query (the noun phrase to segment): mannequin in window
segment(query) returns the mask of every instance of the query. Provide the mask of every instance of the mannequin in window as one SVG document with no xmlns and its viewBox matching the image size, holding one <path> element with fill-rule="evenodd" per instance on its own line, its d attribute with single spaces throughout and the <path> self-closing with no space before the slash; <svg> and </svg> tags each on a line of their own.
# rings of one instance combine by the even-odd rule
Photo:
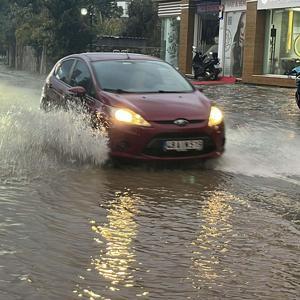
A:
<svg viewBox="0 0 300 300">
<path fill-rule="evenodd" d="M 234 38 L 231 51 L 231 56 L 232 74 L 237 77 L 242 77 L 243 61 L 244 47 L 245 35 L 246 15 L 246 13 L 242 11 L 239 21 L 236 32 Z"/>
</svg>

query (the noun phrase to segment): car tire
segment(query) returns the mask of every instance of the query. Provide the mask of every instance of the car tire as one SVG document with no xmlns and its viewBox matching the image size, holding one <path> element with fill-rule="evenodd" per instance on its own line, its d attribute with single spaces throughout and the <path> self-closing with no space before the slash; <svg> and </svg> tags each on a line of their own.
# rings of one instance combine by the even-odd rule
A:
<svg viewBox="0 0 300 300">
<path fill-rule="evenodd" d="M 49 100 L 48 101 L 47 96 L 46 98 L 45 96 L 41 98 L 40 105 L 40 109 L 46 112 L 52 111 L 51 110 L 51 106 Z"/>
<path fill-rule="evenodd" d="M 214 76 L 214 74 L 212 74 L 209 70 L 208 68 L 206 71 L 205 69 L 204 76 L 204 80 L 207 81 L 213 80 Z"/>
</svg>

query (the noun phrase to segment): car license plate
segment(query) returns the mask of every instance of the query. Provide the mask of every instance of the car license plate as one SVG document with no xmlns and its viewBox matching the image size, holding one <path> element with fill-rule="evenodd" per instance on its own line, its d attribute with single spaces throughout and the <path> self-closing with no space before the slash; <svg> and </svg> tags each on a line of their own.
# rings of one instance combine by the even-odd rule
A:
<svg viewBox="0 0 300 300">
<path fill-rule="evenodd" d="M 171 141 L 166 141 L 164 145 L 164 150 L 167 151 L 183 151 L 196 150 L 200 151 L 203 150 L 203 140 L 187 140 L 177 141 L 173 141 L 169 140 Z"/>
</svg>

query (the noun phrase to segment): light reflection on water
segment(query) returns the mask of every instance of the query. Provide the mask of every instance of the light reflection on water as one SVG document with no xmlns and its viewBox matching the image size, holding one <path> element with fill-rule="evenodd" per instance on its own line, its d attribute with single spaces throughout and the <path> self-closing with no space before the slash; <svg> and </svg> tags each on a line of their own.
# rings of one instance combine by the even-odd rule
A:
<svg viewBox="0 0 300 300">
<path fill-rule="evenodd" d="M 104 280 L 107 284 L 105 288 L 106 292 L 102 291 L 102 294 L 114 292 L 122 293 L 122 289 L 127 288 L 131 288 L 136 285 L 135 274 L 135 270 L 136 258 L 135 251 L 133 247 L 133 242 L 136 237 L 138 230 L 138 225 L 135 220 L 136 214 L 139 212 L 137 208 L 140 200 L 138 196 L 133 194 L 129 190 L 125 192 L 116 192 L 114 201 L 109 209 L 107 217 L 107 223 L 103 225 L 99 224 L 94 220 L 90 221 L 91 230 L 93 231 L 95 243 L 99 245 L 99 255 L 91 258 L 91 268 L 86 269 L 89 271 L 95 270 L 99 277 L 100 282 Z M 85 294 L 92 299 L 96 298 L 103 299 L 111 299 L 102 296 L 89 288 L 81 288 L 79 284 L 73 292 L 81 297 Z M 149 293 L 140 286 L 136 289 L 140 291 L 136 296 L 138 297 L 147 296 Z"/>
<path fill-rule="evenodd" d="M 232 272 L 230 268 L 220 269 L 220 260 L 227 252 L 231 242 L 230 235 L 232 228 L 231 219 L 234 212 L 230 202 L 234 201 L 234 197 L 230 193 L 223 191 L 218 191 L 216 192 L 212 192 L 209 196 L 204 206 L 198 214 L 199 218 L 202 218 L 202 223 L 201 228 L 192 244 L 195 249 L 193 252 L 192 265 L 191 269 L 194 288 L 201 289 L 205 285 L 211 288 L 213 285 L 218 283 L 218 277 L 224 277 Z"/>
</svg>

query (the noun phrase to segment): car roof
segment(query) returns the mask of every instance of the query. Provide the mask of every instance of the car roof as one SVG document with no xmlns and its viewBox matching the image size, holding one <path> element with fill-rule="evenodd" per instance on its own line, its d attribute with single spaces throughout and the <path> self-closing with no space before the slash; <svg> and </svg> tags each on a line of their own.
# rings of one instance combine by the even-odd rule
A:
<svg viewBox="0 0 300 300">
<path fill-rule="evenodd" d="M 86 52 L 88 53 L 83 53 L 73 54 L 66 57 L 64 58 L 81 58 L 87 61 L 91 62 L 95 61 L 116 60 L 128 60 L 126 59 L 135 60 L 143 60 L 162 61 L 158 58 L 142 54 L 132 53 L 126 53 L 122 52 L 118 53 L 114 52 Z"/>
</svg>

